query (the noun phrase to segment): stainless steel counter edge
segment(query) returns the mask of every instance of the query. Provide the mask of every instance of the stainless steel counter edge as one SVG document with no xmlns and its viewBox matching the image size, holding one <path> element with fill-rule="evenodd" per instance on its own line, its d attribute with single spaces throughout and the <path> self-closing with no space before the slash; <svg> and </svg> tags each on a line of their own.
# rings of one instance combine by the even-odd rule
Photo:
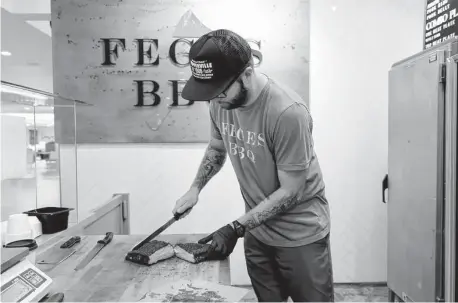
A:
<svg viewBox="0 0 458 303">
<path fill-rule="evenodd" d="M 77 223 L 70 224 L 66 230 L 52 234 L 44 234 L 36 238 L 38 248 L 34 251 L 37 257 L 53 246 L 58 242 L 69 239 L 70 237 L 78 235 L 104 235 L 107 231 L 111 231 L 117 234 L 122 234 L 126 235 L 130 233 L 130 224 L 128 208 L 129 210 L 129 194 L 122 193 L 120 194 L 114 194 L 112 198 L 99 207 L 94 210 L 88 217 Z M 119 218 L 117 226 L 111 226 L 113 221 L 113 216 Z"/>
</svg>

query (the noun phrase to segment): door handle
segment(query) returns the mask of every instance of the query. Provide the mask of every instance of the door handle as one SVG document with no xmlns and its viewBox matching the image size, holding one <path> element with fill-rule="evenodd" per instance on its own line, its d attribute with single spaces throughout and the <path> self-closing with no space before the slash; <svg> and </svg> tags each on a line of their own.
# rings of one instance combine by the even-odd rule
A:
<svg viewBox="0 0 458 303">
<path fill-rule="evenodd" d="M 386 174 L 382 182 L 382 202 L 386 204 L 385 193 L 388 188 L 388 174 Z"/>
</svg>

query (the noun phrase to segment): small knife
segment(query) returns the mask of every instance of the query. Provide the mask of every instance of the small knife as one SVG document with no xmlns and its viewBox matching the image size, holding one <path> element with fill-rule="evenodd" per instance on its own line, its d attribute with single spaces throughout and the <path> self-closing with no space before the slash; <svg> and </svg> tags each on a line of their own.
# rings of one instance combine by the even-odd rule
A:
<svg viewBox="0 0 458 303">
<path fill-rule="evenodd" d="M 74 271 L 84 268 L 100 251 L 102 249 L 108 244 L 112 241 L 113 236 L 113 232 L 107 232 L 105 238 L 101 240 L 98 240 L 96 245 L 94 247 L 86 256 L 77 266 Z"/>
</svg>

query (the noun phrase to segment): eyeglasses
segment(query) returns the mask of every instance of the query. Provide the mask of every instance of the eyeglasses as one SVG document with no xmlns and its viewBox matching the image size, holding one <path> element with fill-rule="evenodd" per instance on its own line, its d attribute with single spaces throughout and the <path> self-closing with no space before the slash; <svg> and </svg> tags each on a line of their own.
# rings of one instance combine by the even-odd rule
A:
<svg viewBox="0 0 458 303">
<path fill-rule="evenodd" d="M 250 62 L 248 62 L 241 70 L 237 77 L 234 78 L 229 84 L 224 91 L 214 98 L 217 99 L 226 98 L 227 96 L 227 92 L 233 84 L 234 83 L 239 80 L 241 75 L 248 66 L 249 66 Z"/>
<path fill-rule="evenodd" d="M 240 74 L 238 77 L 234 78 L 235 79 L 231 81 L 224 91 L 214 98 L 220 99 L 223 98 L 225 98 L 227 97 L 227 92 L 235 82 L 239 80 L 240 76 Z"/>
<path fill-rule="evenodd" d="M 217 96 L 215 97 L 218 99 L 226 98 L 227 97 L 227 93 L 225 92 L 229 89 L 225 89 L 227 90 L 223 92 Z"/>
</svg>

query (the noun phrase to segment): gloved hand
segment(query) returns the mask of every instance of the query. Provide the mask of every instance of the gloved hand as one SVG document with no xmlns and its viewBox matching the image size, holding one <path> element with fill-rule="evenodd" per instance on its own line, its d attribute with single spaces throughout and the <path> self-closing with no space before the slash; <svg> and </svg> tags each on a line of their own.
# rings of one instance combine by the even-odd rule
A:
<svg viewBox="0 0 458 303">
<path fill-rule="evenodd" d="M 233 251 L 237 243 L 238 237 L 236 232 L 231 225 L 227 224 L 228 225 L 224 226 L 208 236 L 198 241 L 198 243 L 203 244 L 208 243 L 211 239 L 210 247 L 208 251 L 207 260 L 222 260 L 228 257 Z"/>
<path fill-rule="evenodd" d="M 209 248 L 211 247 L 205 247 L 200 251 L 196 252 L 195 258 L 196 262 L 196 263 L 200 263 L 206 261 L 212 260 L 212 257 L 214 256 L 209 256 Z"/>
</svg>

